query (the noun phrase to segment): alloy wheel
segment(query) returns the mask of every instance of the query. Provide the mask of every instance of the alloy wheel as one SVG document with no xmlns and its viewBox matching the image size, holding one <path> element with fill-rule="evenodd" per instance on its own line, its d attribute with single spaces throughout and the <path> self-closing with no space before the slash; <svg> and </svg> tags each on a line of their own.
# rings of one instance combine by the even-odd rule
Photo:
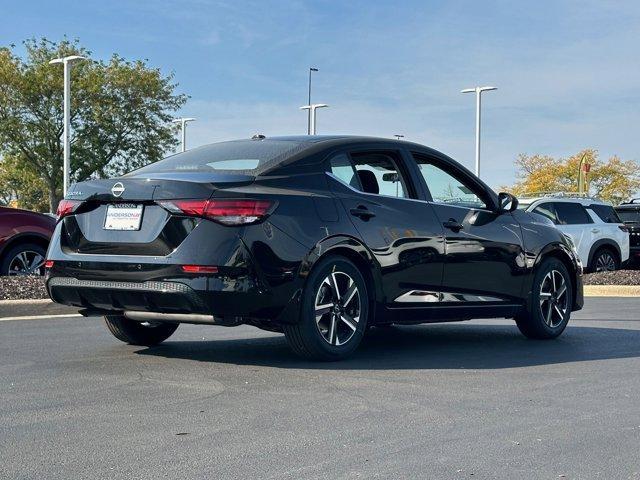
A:
<svg viewBox="0 0 640 480">
<path fill-rule="evenodd" d="M 595 268 L 596 272 L 609 271 L 614 271 L 616 268 L 616 263 L 611 253 L 607 252 L 603 252 L 597 257 Z"/>
<path fill-rule="evenodd" d="M 30 250 L 26 250 L 19 253 L 9 262 L 9 266 L 7 274 L 11 276 L 43 275 L 44 275 L 44 268 L 45 258 L 40 253 Z"/>
<path fill-rule="evenodd" d="M 564 321 L 568 308 L 567 283 L 562 273 L 557 270 L 550 270 L 544 277 L 541 283 L 539 296 L 541 313 L 545 322 L 549 327 L 554 328 L 558 326 Z"/>
<path fill-rule="evenodd" d="M 351 276 L 344 272 L 334 271 L 329 274 L 321 283 L 315 298 L 315 321 L 318 329 L 325 341 L 332 345 L 339 346 L 348 343 L 355 333 L 360 319 L 361 305 L 360 292 L 356 283 Z"/>
</svg>

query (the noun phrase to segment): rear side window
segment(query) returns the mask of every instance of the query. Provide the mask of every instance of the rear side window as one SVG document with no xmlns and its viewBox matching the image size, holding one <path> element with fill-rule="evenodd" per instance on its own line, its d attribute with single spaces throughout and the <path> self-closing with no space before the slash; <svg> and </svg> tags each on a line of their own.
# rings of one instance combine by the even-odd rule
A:
<svg viewBox="0 0 640 480">
<path fill-rule="evenodd" d="M 343 182 L 362 192 L 402 198 L 408 198 L 407 182 L 397 162 L 390 154 L 379 152 L 357 152 L 349 156 L 341 153 L 330 160 L 330 170 L 333 175 Z"/>
<path fill-rule="evenodd" d="M 532 212 L 543 216 L 551 220 L 554 224 L 558 224 L 558 220 L 556 215 L 556 211 L 553 203 L 547 202 L 548 203 L 543 203 L 534 208 Z"/>
<path fill-rule="evenodd" d="M 622 223 L 616 212 L 612 206 L 598 204 L 594 204 L 589 206 L 589 207 L 603 222 L 608 223 Z"/>
<path fill-rule="evenodd" d="M 349 158 L 346 154 L 341 154 L 332 158 L 330 162 L 330 170 L 332 174 L 340 180 L 356 189 L 361 190 L 361 187 L 352 164 Z"/>
<path fill-rule="evenodd" d="M 586 224 L 593 223 L 587 212 L 582 205 L 576 203 L 562 202 L 555 202 L 555 208 L 558 221 L 558 224 L 563 225 Z"/>
</svg>

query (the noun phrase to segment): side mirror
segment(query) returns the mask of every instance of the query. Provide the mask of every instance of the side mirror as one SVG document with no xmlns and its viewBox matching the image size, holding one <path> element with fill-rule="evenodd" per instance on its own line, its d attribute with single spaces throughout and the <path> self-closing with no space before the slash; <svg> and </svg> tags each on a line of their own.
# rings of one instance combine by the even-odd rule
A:
<svg viewBox="0 0 640 480">
<path fill-rule="evenodd" d="M 511 212 L 518 208 L 519 203 L 517 198 L 513 195 L 509 193 L 505 192 L 501 192 L 498 196 L 499 211 L 500 213 L 507 212 Z"/>
</svg>

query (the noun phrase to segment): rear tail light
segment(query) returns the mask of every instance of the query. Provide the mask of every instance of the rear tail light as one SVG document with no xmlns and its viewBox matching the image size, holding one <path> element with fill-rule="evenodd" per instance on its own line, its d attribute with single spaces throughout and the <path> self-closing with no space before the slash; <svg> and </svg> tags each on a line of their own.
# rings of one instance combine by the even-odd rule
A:
<svg viewBox="0 0 640 480">
<path fill-rule="evenodd" d="M 630 230 L 627 226 L 623 225 L 618 225 L 619 229 L 626 233 L 629 233 L 630 231 Z"/>
<path fill-rule="evenodd" d="M 189 265 L 182 265 L 181 268 L 183 272 L 188 273 L 218 273 L 218 267 L 216 266 Z"/>
<path fill-rule="evenodd" d="M 73 213 L 78 207 L 82 203 L 81 201 L 64 199 L 59 202 L 56 213 L 58 220 L 62 219 L 64 217 Z"/>
<path fill-rule="evenodd" d="M 245 225 L 255 223 L 265 218 L 272 210 L 274 202 L 267 200 L 237 199 L 213 199 L 209 200 L 183 200 L 163 201 L 159 202 L 161 206 L 174 213 L 181 213 L 185 215 L 194 216 L 205 218 L 227 225 Z"/>
</svg>

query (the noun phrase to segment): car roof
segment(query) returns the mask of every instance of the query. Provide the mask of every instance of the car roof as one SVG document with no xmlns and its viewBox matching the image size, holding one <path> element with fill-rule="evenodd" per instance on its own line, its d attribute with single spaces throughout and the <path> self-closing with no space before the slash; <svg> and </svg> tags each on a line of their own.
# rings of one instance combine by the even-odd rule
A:
<svg viewBox="0 0 640 480">
<path fill-rule="evenodd" d="M 545 196 L 539 197 L 518 197 L 519 203 L 525 205 L 530 205 L 541 201 L 550 202 L 574 203 L 578 203 L 584 206 L 593 204 L 611 206 L 611 204 L 602 200 L 595 199 L 591 198 L 567 197 Z"/>
</svg>

